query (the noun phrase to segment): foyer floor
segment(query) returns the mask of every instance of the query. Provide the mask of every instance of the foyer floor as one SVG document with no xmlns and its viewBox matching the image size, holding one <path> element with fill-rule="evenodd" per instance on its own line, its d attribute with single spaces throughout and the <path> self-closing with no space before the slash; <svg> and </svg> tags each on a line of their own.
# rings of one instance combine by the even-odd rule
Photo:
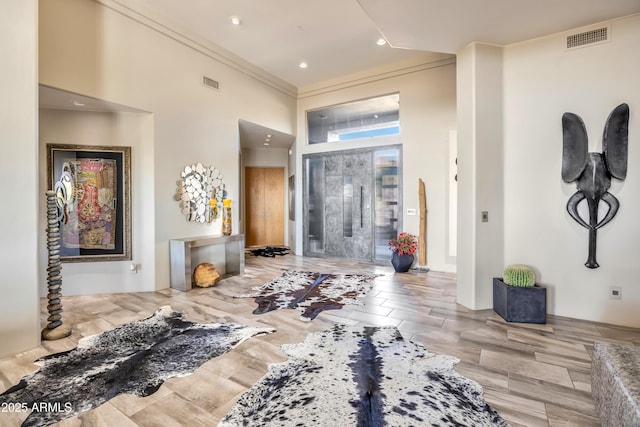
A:
<svg viewBox="0 0 640 427">
<path fill-rule="evenodd" d="M 178 427 L 215 426 L 242 393 L 266 373 L 268 364 L 285 361 L 278 345 L 303 341 L 307 333 L 324 330 L 336 322 L 352 325 L 392 325 L 398 327 L 404 337 L 422 343 L 430 352 L 457 356 L 461 362 L 455 367 L 459 373 L 483 385 L 485 398 L 512 426 L 599 426 L 592 399 L 590 383 L 591 356 L 594 340 L 640 345 L 640 330 L 559 317 L 549 316 L 547 325 L 508 324 L 491 310 L 471 311 L 455 303 L 455 275 L 435 272 L 394 274 L 392 268 L 344 261 L 297 257 L 257 258 L 247 255 L 245 276 L 228 278 L 212 288 L 196 289 L 186 293 L 169 289 L 160 292 L 64 297 L 64 321 L 73 325 L 73 336 L 59 341 L 45 342 L 38 348 L 0 360 L 0 393 L 17 382 L 21 377 L 38 369 L 33 360 L 48 354 L 72 349 L 81 337 L 96 334 L 121 324 L 150 316 L 159 306 L 167 305 L 185 314 L 189 320 L 206 323 L 232 321 L 257 326 L 277 327 L 277 333 L 251 339 L 230 352 L 206 363 L 190 376 L 170 379 L 154 394 L 143 399 L 123 394 L 93 410 L 61 422 L 56 426 L 146 426 Z M 255 305 L 252 299 L 232 299 L 233 295 L 242 294 L 280 275 L 283 268 L 323 272 L 352 273 L 361 272 L 382 273 L 361 306 L 346 306 L 342 310 L 324 311 L 313 322 L 301 322 L 297 310 L 281 310 L 258 316 L 252 314 Z M 26 414 L 0 413 L 0 426 L 19 426 Z M 46 301 L 41 308 L 46 313 Z"/>
</svg>

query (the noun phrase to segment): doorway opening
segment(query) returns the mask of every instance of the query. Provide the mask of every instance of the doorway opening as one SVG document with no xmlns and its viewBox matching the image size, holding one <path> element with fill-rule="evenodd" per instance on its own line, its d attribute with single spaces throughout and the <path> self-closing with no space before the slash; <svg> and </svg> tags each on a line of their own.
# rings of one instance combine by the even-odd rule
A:
<svg viewBox="0 0 640 427">
<path fill-rule="evenodd" d="M 285 175 L 284 168 L 252 167 L 245 167 L 246 206 L 246 246 L 283 246 L 285 242 L 285 223 L 284 202 L 285 198 L 284 179 Z"/>
<path fill-rule="evenodd" d="M 240 143 L 240 186 L 239 225 L 241 232 L 245 234 L 246 246 L 288 246 L 290 225 L 285 214 L 288 205 L 285 189 L 289 183 L 287 179 L 290 166 L 290 148 L 295 140 L 295 136 L 240 119 L 238 123 Z"/>
</svg>

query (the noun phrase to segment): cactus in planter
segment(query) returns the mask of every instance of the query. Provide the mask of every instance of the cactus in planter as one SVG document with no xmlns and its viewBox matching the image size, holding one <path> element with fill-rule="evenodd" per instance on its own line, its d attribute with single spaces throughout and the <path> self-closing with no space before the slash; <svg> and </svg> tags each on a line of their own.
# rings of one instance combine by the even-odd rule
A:
<svg viewBox="0 0 640 427">
<path fill-rule="evenodd" d="M 534 271 L 529 267 L 525 265 L 518 264 L 514 264 L 506 267 L 503 274 L 503 280 L 505 284 L 512 286 L 526 287 L 530 287 L 534 286 L 536 280 Z"/>
</svg>

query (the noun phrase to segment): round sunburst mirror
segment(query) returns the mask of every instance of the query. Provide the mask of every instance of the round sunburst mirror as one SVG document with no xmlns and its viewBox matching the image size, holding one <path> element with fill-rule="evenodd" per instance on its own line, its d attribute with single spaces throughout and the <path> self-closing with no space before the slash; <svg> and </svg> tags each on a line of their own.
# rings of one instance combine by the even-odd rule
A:
<svg viewBox="0 0 640 427">
<path fill-rule="evenodd" d="M 219 170 L 212 166 L 204 166 L 200 163 L 186 166 L 181 173 L 181 178 L 176 182 L 177 188 L 174 199 L 179 202 L 179 206 L 186 219 L 191 222 L 208 223 L 219 217 L 220 208 L 224 197 L 224 184 L 222 181 L 222 175 Z"/>
</svg>

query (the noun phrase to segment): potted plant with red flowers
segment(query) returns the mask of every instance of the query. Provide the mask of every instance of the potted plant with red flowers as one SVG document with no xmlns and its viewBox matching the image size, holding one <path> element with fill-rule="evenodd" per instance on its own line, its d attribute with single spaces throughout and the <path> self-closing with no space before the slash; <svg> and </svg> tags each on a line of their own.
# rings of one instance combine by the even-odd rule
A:
<svg viewBox="0 0 640 427">
<path fill-rule="evenodd" d="M 389 247 L 392 252 L 392 258 L 391 262 L 396 272 L 407 272 L 411 267 L 414 261 L 414 254 L 418 248 L 416 236 L 406 232 L 402 232 L 397 236 L 389 241 Z"/>
</svg>

